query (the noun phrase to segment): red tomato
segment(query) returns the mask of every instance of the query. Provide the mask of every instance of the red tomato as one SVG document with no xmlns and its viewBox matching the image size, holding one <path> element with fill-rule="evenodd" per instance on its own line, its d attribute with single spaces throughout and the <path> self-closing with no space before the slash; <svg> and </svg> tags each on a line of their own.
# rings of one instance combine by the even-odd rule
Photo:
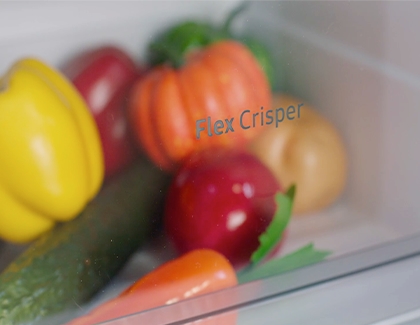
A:
<svg viewBox="0 0 420 325">
<path fill-rule="evenodd" d="M 235 41 L 221 41 L 190 53 L 184 58 L 185 64 L 177 68 L 166 65 L 156 66 L 143 78 L 136 83 L 130 96 L 129 108 L 131 125 L 138 143 L 155 163 L 167 171 L 175 171 L 186 157 L 195 151 L 210 147 L 214 145 L 229 147 L 243 147 L 261 131 L 263 127 L 253 124 L 253 114 L 259 114 L 262 107 L 269 107 L 271 100 L 270 86 L 260 65 L 248 48 Z"/>
</svg>

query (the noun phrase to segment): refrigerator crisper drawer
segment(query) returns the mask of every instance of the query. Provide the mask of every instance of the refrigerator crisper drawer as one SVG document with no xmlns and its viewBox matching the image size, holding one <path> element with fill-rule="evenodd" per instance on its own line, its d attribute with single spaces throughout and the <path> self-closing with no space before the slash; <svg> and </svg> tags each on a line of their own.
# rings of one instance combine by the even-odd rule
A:
<svg viewBox="0 0 420 325">
<path fill-rule="evenodd" d="M 135 324 L 140 318 L 150 324 L 164 324 L 197 320 L 203 315 L 213 315 L 205 324 L 251 324 L 248 314 L 254 303 L 276 296 L 287 297 L 310 286 L 419 253 L 414 244 L 404 246 L 403 241 L 415 240 L 420 231 L 420 201 L 418 195 L 420 155 L 417 151 L 420 95 L 420 42 L 416 36 L 420 2 L 253 1 L 232 21 L 231 30 L 246 45 L 243 35 L 252 38 L 268 51 L 273 63 L 267 70 L 260 69 L 257 50 L 249 44 L 235 60 L 228 46 L 200 56 L 204 27 L 196 26 L 172 38 L 172 49 L 163 49 L 161 54 L 173 59 L 185 33 L 191 33 L 189 56 L 182 57 L 184 63 L 192 58 L 189 70 L 175 82 L 175 73 L 158 82 L 165 72 L 156 72 L 147 89 L 133 88 L 154 71 L 150 64 L 150 43 L 171 26 L 182 21 L 198 20 L 221 26 L 227 17 L 241 1 L 130 1 L 2 2 L 0 7 L 0 129 L 0 245 L 0 272 L 11 273 L 31 262 L 12 262 L 33 249 L 35 260 L 47 251 L 38 239 L 17 244 L 7 236 L 19 238 L 44 223 L 56 230 L 74 223 L 81 229 L 71 243 L 48 252 L 60 256 L 61 266 L 51 262 L 64 286 L 51 295 L 42 279 L 44 268 L 35 274 L 33 285 L 25 293 L 8 285 L 7 281 L 19 281 L 19 277 L 0 275 L 0 323 L 63 324 L 88 313 L 125 290 L 143 276 L 201 244 L 219 248 L 229 261 L 240 283 L 220 285 L 215 292 L 207 288 L 210 280 L 198 284 L 189 291 L 156 304 L 157 295 L 149 286 L 142 315 L 118 319 L 114 324 Z M 13 66 L 19 59 L 31 57 L 64 74 L 66 83 L 80 66 L 65 68 L 70 61 L 85 51 L 112 45 L 126 53 L 143 71 L 128 82 L 120 99 L 121 116 L 109 115 L 100 122 L 81 113 L 50 113 L 46 107 L 88 106 L 89 99 L 79 105 L 77 88 L 69 90 L 51 73 L 32 62 Z M 249 278 L 243 277 L 244 258 L 233 255 L 258 244 L 258 236 L 268 227 L 267 210 L 273 217 L 275 208 L 273 179 L 279 181 L 284 207 L 289 200 L 285 193 L 292 183 L 297 185 L 289 224 L 286 209 L 280 214 L 286 230 L 271 258 L 288 257 L 268 271 Z M 127 118 L 113 131 L 128 135 L 136 149 L 136 162 L 145 172 L 137 170 L 100 180 L 100 138 L 94 122 L 106 125 L 100 132 L 115 126 L 117 118 Z M 58 199 L 62 189 L 55 181 L 81 184 L 86 195 L 76 189 L 72 195 L 87 200 L 72 216 L 56 217 L 52 211 L 62 211 Z M 118 224 L 125 211 L 134 213 L 140 204 L 154 219 L 143 232 L 136 230 L 139 221 Z M 227 143 L 233 145 L 227 156 L 244 143 L 251 158 L 223 158 L 226 153 L 217 149 Z M 115 70 L 97 92 L 95 102 L 101 104 L 112 86 L 120 78 Z M 181 282 L 175 271 L 167 271 L 167 283 L 156 284 L 163 296 Z M 79 265 L 70 283 L 59 269 Z M 210 218 L 212 224 L 203 227 L 193 219 L 194 213 Z M 43 221 L 17 217 L 23 211 L 35 211 Z M 85 296 L 61 301 L 72 289 L 78 295 L 91 285 Z M 95 211 L 88 202 L 99 194 L 103 208 Z M 208 150 L 207 156 L 187 160 L 196 148 Z M 189 181 L 193 184 L 204 182 L 205 191 L 195 185 L 188 192 L 183 187 Z M 127 185 L 126 192 L 112 182 L 121 176 Z M 170 215 L 183 221 L 182 225 L 160 220 Z M 138 113 L 133 107 L 140 102 L 150 111 Z M 331 267 L 340 261 L 348 261 L 338 273 Z M 58 293 L 59 304 L 42 304 Z M 19 73 L 38 73 L 38 77 L 19 78 Z M 294 258 L 288 256 L 303 247 L 307 250 Z M 81 213 L 87 221 L 68 221 Z M 142 189 L 130 199 L 130 187 Z M 96 76 L 93 70 L 85 76 L 90 83 Z M 26 100 L 24 111 L 35 115 L 16 113 Z M 200 158 L 212 162 L 199 169 Z M 189 107 L 188 116 L 182 121 L 183 107 Z M 44 193 L 53 193 L 43 207 Z M 221 53 L 226 56 L 215 62 L 211 58 Z M 271 68 L 275 82 L 260 76 L 268 76 Z M 279 131 L 278 141 L 267 129 Z M 38 185 L 45 179 L 52 181 L 44 188 Z M 200 207 L 195 201 L 185 202 L 192 197 L 202 200 Z M 259 158 L 247 171 L 247 161 Z M 193 138 L 185 131 L 187 126 L 193 128 Z M 40 130 L 48 125 L 52 129 L 44 134 Z M 46 84 L 51 94 L 41 94 Z M 30 309 L 37 316 L 25 318 Z M 169 199 L 169 186 L 173 193 L 180 192 Z M 284 230 L 278 225 L 273 231 L 280 233 Z M 65 243 L 69 239 L 61 236 L 58 242 Z M 221 115 L 220 102 L 227 106 Z M 265 95 L 281 101 L 267 101 Z M 249 111 L 246 102 L 255 101 Z M 27 306 L 10 312 L 13 306 Z M 172 224 L 173 238 L 167 232 Z M 119 226 L 128 228 L 126 236 Z M 176 168 L 165 170 L 172 162 Z M 206 294 L 196 297 L 200 289 Z"/>
</svg>

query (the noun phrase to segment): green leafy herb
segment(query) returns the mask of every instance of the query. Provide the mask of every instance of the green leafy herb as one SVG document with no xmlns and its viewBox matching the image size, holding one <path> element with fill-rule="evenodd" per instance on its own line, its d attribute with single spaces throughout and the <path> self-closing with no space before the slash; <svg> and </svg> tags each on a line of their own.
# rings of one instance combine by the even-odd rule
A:
<svg viewBox="0 0 420 325">
<path fill-rule="evenodd" d="M 291 216 L 296 187 L 297 186 L 293 185 L 287 190 L 286 194 L 280 193 L 276 194 L 275 198 L 277 205 L 277 210 L 273 219 L 265 232 L 259 237 L 260 245 L 256 251 L 252 254 L 251 259 L 251 266 L 255 265 L 261 262 L 275 247 L 281 239 L 284 231 L 288 224 Z"/>
<path fill-rule="evenodd" d="M 286 194 L 278 193 L 275 198 L 277 205 L 277 210 L 273 219 L 267 229 L 259 238 L 260 244 L 257 250 L 252 254 L 250 264 L 244 269 L 238 273 L 238 282 L 242 283 L 276 275 L 306 266 L 320 262 L 332 253 L 327 251 L 316 250 L 312 243 L 305 246 L 283 257 L 274 259 L 263 264 L 259 265 L 277 245 L 281 239 L 291 217 L 294 199 L 297 186 L 293 185 L 287 190 Z"/>
<path fill-rule="evenodd" d="M 277 275 L 302 267 L 320 262 L 332 253 L 328 251 L 315 250 L 313 243 L 311 243 L 283 257 L 271 260 L 260 266 L 251 266 L 238 273 L 238 279 L 239 283 L 243 283 L 263 278 Z"/>
</svg>

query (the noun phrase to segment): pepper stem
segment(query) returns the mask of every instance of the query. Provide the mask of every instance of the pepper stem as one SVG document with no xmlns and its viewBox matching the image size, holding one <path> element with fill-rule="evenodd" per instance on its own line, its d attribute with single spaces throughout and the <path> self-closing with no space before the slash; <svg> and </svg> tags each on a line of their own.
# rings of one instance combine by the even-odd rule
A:
<svg viewBox="0 0 420 325">
<path fill-rule="evenodd" d="M 232 24 L 232 23 L 236 17 L 248 8 L 250 2 L 244 1 L 234 9 L 231 12 L 228 16 L 226 20 L 222 26 L 222 31 L 226 33 L 228 33 Z"/>
<path fill-rule="evenodd" d="M 182 56 L 175 51 L 170 47 L 157 43 L 152 43 L 149 48 L 153 51 L 163 55 L 169 58 L 169 60 L 172 64 L 174 68 L 178 68 L 182 66 L 184 64 L 184 60 Z"/>
</svg>

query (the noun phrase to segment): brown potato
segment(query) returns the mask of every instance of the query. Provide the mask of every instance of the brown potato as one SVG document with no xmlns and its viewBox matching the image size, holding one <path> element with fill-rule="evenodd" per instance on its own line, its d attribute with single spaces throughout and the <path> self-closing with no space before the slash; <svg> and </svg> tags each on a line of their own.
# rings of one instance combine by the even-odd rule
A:
<svg viewBox="0 0 420 325">
<path fill-rule="evenodd" d="M 250 143 L 249 149 L 270 168 L 284 188 L 288 188 L 293 183 L 297 185 L 293 214 L 303 214 L 318 211 L 332 204 L 341 194 L 345 186 L 347 175 L 347 154 L 342 139 L 334 126 L 307 104 L 296 98 L 281 94 L 274 94 L 272 105 L 275 117 L 275 109 L 281 107 L 286 111 L 291 104 L 296 108 L 295 118 L 291 121 L 286 118 L 275 128 L 275 121 L 270 125 L 263 126 L 264 130 L 257 138 Z M 300 103 L 305 103 L 300 108 L 300 116 L 298 119 L 297 108 Z"/>
</svg>

